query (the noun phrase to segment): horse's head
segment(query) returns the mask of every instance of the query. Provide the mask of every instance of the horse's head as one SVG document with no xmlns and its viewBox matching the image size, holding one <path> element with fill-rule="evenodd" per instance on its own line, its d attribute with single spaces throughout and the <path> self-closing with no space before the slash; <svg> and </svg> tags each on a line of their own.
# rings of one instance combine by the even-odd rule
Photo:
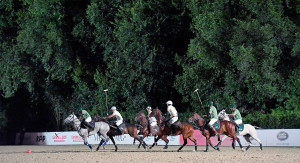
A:
<svg viewBox="0 0 300 163">
<path fill-rule="evenodd" d="M 218 117 L 220 120 L 229 120 L 229 118 L 227 114 L 226 113 L 225 109 L 223 109 L 223 110 L 219 112 Z"/>
<path fill-rule="evenodd" d="M 154 108 L 156 109 L 153 109 L 152 113 L 151 111 L 150 117 L 155 117 L 156 118 L 158 123 L 160 124 L 165 121 L 165 117 L 164 117 L 161 112 L 158 108 Z"/>
<path fill-rule="evenodd" d="M 93 119 L 95 123 L 96 122 L 104 121 L 104 119 L 98 115 L 94 115 Z"/>
<path fill-rule="evenodd" d="M 189 117 L 188 121 L 191 123 L 194 123 L 196 121 L 201 120 L 197 123 L 200 123 L 197 125 L 201 126 L 205 125 L 205 121 L 199 114 L 195 112 L 194 114 L 193 112 L 193 115 Z"/>
<path fill-rule="evenodd" d="M 159 109 L 157 108 L 153 109 L 154 110 L 150 113 L 150 117 L 159 117 L 160 114 L 161 116 L 161 113 Z"/>
<path fill-rule="evenodd" d="M 192 113 L 194 114 L 190 116 L 188 120 L 189 122 L 190 123 L 194 123 L 194 121 L 198 120 L 200 116 L 195 112 L 196 113 Z"/>
<path fill-rule="evenodd" d="M 143 111 L 139 111 L 141 112 L 137 113 L 134 119 L 136 120 L 134 121 L 138 121 L 145 117 L 145 115 Z"/>
<path fill-rule="evenodd" d="M 74 122 L 75 118 L 76 120 L 77 118 L 74 113 L 70 114 L 64 121 L 64 123 L 69 124 L 67 123 Z"/>
</svg>

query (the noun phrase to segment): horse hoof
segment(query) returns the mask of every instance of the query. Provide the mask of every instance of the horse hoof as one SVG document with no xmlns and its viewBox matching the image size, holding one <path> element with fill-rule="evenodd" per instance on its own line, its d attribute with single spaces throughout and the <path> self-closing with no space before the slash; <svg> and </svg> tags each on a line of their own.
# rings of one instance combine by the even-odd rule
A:
<svg viewBox="0 0 300 163">
<path fill-rule="evenodd" d="M 246 149 L 242 148 L 242 152 L 245 152 L 245 150 Z"/>
<path fill-rule="evenodd" d="M 168 149 L 168 147 L 166 146 L 162 149 Z"/>
<path fill-rule="evenodd" d="M 208 152 L 206 149 L 204 152 Z"/>
</svg>

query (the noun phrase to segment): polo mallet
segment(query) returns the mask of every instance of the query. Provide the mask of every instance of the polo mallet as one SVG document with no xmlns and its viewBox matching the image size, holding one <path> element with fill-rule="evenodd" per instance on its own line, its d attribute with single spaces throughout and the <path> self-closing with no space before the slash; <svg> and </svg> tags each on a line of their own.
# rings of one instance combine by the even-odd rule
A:
<svg viewBox="0 0 300 163">
<path fill-rule="evenodd" d="M 108 89 L 106 89 L 104 90 L 106 97 L 106 104 L 107 114 L 108 116 L 108 110 L 107 99 L 107 95 Z"/>
<path fill-rule="evenodd" d="M 204 109 L 203 106 L 201 99 L 198 92 L 199 89 L 196 89 L 194 92 L 196 93 L 201 104 L 202 108 L 203 109 Z"/>
</svg>

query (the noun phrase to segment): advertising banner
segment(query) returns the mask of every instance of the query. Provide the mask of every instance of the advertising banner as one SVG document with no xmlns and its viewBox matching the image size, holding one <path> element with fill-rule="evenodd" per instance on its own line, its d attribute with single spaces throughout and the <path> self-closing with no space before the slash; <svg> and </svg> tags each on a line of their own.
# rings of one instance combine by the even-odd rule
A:
<svg viewBox="0 0 300 163">
<path fill-rule="evenodd" d="M 16 136 L 16 144 L 20 144 L 21 141 L 23 145 L 70 145 L 83 144 L 83 140 L 80 135 L 76 132 L 72 131 L 70 132 L 43 132 L 25 133 L 22 136 L 19 132 Z M 126 134 L 114 137 L 116 144 L 133 144 L 134 138 L 130 137 L 130 135 Z M 93 135 L 88 137 L 88 143 L 91 144 L 99 144 L 101 140 L 101 138 L 97 135 Z M 180 141 L 179 140 L 180 136 L 168 136 L 169 141 L 169 145 L 179 145 Z M 152 145 L 154 141 L 154 137 L 150 136 L 152 137 L 147 137 L 143 140 L 149 145 Z M 159 140 L 157 145 L 165 145 L 165 141 Z M 113 144 L 111 140 L 106 143 L 109 144 Z M 135 143 L 137 144 L 139 143 L 136 139 Z"/>
<path fill-rule="evenodd" d="M 300 146 L 300 141 L 299 137 L 300 133 L 300 129 L 258 129 L 260 130 L 256 130 L 258 138 L 261 140 L 263 146 Z M 197 140 L 197 144 L 200 145 L 206 145 L 206 139 L 199 130 L 195 130 L 194 133 L 193 137 Z M 232 138 L 227 137 L 222 143 L 221 146 L 231 146 L 232 144 Z M 238 136 L 241 142 L 242 146 L 248 146 L 248 143 L 243 136 Z M 250 136 L 250 140 L 252 144 L 252 146 L 259 146 L 259 144 L 256 140 L 251 137 Z M 213 137 L 212 136 L 211 141 L 213 145 L 219 144 L 218 143 L 217 137 Z M 186 145 L 194 145 L 193 141 L 188 140 L 188 144 Z M 183 144 L 183 140 L 181 135 L 180 140 L 180 144 Z M 222 135 L 219 137 L 221 138 L 224 136 Z M 236 146 L 238 146 L 238 144 L 236 141 Z"/>
</svg>

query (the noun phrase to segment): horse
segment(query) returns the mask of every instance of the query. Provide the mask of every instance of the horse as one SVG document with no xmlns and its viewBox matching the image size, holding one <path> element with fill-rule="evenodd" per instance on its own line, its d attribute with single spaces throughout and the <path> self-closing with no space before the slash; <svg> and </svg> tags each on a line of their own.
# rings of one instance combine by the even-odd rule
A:
<svg viewBox="0 0 300 163">
<path fill-rule="evenodd" d="M 168 135 L 170 135 L 171 128 L 166 124 L 168 121 L 169 120 L 165 121 L 165 117 L 163 116 L 162 115 L 161 111 L 157 108 L 151 112 L 150 116 L 154 116 L 156 118 L 159 125 L 159 131 L 156 133 L 157 137 L 157 139 L 156 137 L 153 144 L 150 148 L 150 149 L 156 145 L 158 140 L 161 139 L 165 141 L 166 143 L 164 149 L 167 149 L 169 140 L 167 138 Z M 176 151 L 179 152 L 187 143 L 187 139 L 189 139 L 193 142 L 195 147 L 195 151 L 197 151 L 197 142 L 193 137 L 194 129 L 192 125 L 188 123 L 181 123 L 180 125 L 180 129 L 176 129 L 176 131 L 173 135 L 172 133 L 173 136 L 182 134 L 184 142 L 184 144 Z"/>
<path fill-rule="evenodd" d="M 190 123 L 194 123 L 194 121 L 197 121 L 197 123 L 203 136 L 206 138 L 206 150 L 203 152 L 208 152 L 209 145 L 215 149 L 215 150 L 219 150 L 219 144 L 215 146 L 212 145 L 210 138 L 213 136 L 215 136 L 215 134 L 212 130 L 201 116 L 195 112 L 192 116 L 189 117 L 189 121 Z M 228 136 L 229 137 L 233 138 L 233 140 L 232 147 L 235 148 L 235 143 L 234 145 L 235 140 L 238 142 L 240 147 L 243 152 L 244 150 L 239 139 L 236 135 L 235 130 L 235 126 L 232 122 L 226 121 L 221 121 L 220 124 L 220 128 L 215 130 L 217 131 L 219 135 L 224 134 Z"/>
<path fill-rule="evenodd" d="M 149 131 L 149 124 L 147 119 L 144 113 L 142 112 L 144 111 L 140 111 L 140 112 L 136 114 L 135 119 L 135 121 L 139 121 L 140 122 L 139 127 L 140 125 L 140 130 L 139 134 L 144 135 L 141 137 L 142 141 L 146 136 L 150 136 L 151 133 Z M 141 145 L 141 142 L 138 147 L 139 149 Z M 157 132 L 153 133 L 155 135 L 156 133 Z M 134 138 L 134 142 L 135 144 L 135 140 Z"/>
<path fill-rule="evenodd" d="M 244 130 L 238 133 L 237 135 L 239 135 L 243 136 L 248 143 L 248 145 L 246 149 L 246 151 L 249 149 L 252 144 L 250 140 L 250 136 L 251 137 L 257 141 L 260 145 L 260 150 L 262 150 L 262 143 L 260 139 L 258 138 L 257 133 L 255 127 L 250 124 L 244 124 Z M 222 110 L 218 115 L 219 119 L 221 119 L 225 121 L 230 121 L 229 117 L 226 113 L 225 110 Z M 219 143 L 220 145 L 222 141 L 227 138 L 226 134 L 221 140 Z"/>
<path fill-rule="evenodd" d="M 110 127 L 109 131 L 107 132 L 107 136 L 110 138 L 113 143 L 115 147 L 115 151 L 119 150 L 115 142 L 113 137 L 116 136 L 125 134 L 129 134 L 132 137 L 140 142 L 140 144 L 142 144 L 144 149 L 146 149 L 147 144 L 139 137 L 137 133 L 137 129 L 136 125 L 124 122 L 120 125 L 123 125 L 124 131 L 123 129 L 123 133 L 121 133 L 117 126 L 114 125 L 109 123 L 108 121 L 98 116 L 95 116 L 94 121 L 97 122 L 103 122 L 107 123 Z M 101 140 L 97 148 L 97 152 L 101 146 L 105 141 L 106 140 Z"/>
<path fill-rule="evenodd" d="M 91 149 L 89 150 L 93 151 L 93 149 L 91 145 L 89 144 L 87 140 L 88 136 L 93 135 L 97 133 L 102 140 L 100 141 L 103 141 L 108 140 L 108 136 L 107 134 L 110 129 L 109 125 L 107 123 L 101 122 L 96 122 L 95 125 L 94 130 L 90 132 L 88 132 L 88 129 L 84 128 L 81 127 L 81 123 L 79 119 L 74 114 L 69 115 L 64 121 L 65 125 L 66 124 L 72 123 L 73 124 L 73 128 L 77 130 L 78 134 L 81 136 L 84 141 L 84 145 L 86 145 Z"/>
</svg>

